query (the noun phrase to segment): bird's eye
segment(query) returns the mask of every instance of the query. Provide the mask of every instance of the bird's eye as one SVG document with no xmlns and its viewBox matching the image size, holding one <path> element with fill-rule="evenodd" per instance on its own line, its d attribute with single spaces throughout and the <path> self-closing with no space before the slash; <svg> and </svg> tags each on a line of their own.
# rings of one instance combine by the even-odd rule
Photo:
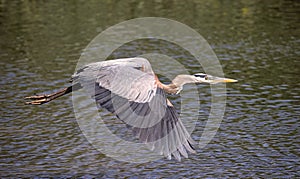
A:
<svg viewBox="0 0 300 179">
<path fill-rule="evenodd" d="M 205 78 L 206 80 L 207 76 L 206 74 L 196 74 L 193 76 L 201 78 Z"/>
</svg>

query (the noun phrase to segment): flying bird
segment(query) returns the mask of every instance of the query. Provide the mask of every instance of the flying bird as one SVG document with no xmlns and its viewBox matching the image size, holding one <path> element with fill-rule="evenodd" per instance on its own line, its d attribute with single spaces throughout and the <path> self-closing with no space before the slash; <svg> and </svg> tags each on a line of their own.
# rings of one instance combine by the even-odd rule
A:
<svg viewBox="0 0 300 179">
<path fill-rule="evenodd" d="M 26 97 L 24 99 L 31 99 L 26 104 L 38 105 L 46 103 L 64 95 L 83 88 L 96 102 L 99 108 L 104 108 L 114 114 L 121 120 L 132 130 L 134 135 L 139 138 L 141 142 L 152 145 L 152 150 L 155 150 L 169 159 L 173 156 L 180 161 L 182 156 L 188 159 L 188 153 L 195 153 L 195 149 L 191 146 L 195 143 L 179 118 L 179 116 L 171 102 L 167 99 L 166 94 L 178 94 L 182 89 L 183 85 L 190 83 L 206 83 L 213 84 L 218 83 L 237 82 L 237 80 L 226 78 L 215 77 L 204 73 L 199 73 L 192 75 L 179 75 L 174 78 L 170 84 L 163 84 L 154 73 L 149 62 L 146 58 L 138 57 L 127 58 L 97 62 L 86 65 L 77 71 L 72 77 L 72 85 L 52 94 L 46 95 L 38 95 Z"/>
</svg>

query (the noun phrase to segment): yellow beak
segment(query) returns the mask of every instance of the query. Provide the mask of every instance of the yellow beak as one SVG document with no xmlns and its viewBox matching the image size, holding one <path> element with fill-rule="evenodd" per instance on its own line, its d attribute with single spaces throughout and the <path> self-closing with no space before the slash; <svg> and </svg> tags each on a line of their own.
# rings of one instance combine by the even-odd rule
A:
<svg viewBox="0 0 300 179">
<path fill-rule="evenodd" d="M 238 80 L 226 78 L 220 78 L 216 77 L 216 79 L 213 79 L 212 82 L 215 83 L 228 83 L 237 82 Z"/>
<path fill-rule="evenodd" d="M 222 80 L 224 81 L 222 82 L 229 83 L 234 82 L 238 82 L 238 80 L 226 78 Z"/>
</svg>

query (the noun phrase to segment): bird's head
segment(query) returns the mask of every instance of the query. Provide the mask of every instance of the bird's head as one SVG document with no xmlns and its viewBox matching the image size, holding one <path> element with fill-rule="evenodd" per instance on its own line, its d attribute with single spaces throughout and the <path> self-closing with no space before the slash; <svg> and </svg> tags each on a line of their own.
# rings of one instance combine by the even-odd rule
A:
<svg viewBox="0 0 300 179">
<path fill-rule="evenodd" d="M 224 83 L 237 82 L 237 80 L 226 78 L 217 77 L 210 75 L 202 73 L 196 73 L 198 74 L 194 74 L 194 78 L 196 83 L 206 83 L 213 84 L 220 83 Z"/>
</svg>

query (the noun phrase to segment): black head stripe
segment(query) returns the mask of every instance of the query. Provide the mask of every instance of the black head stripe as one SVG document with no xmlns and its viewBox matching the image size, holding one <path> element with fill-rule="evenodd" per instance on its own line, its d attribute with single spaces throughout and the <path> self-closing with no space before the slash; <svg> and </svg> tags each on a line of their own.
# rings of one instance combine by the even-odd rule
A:
<svg viewBox="0 0 300 179">
<path fill-rule="evenodd" d="M 206 74 L 195 74 L 194 76 L 196 77 L 205 78 L 206 76 Z"/>
</svg>

